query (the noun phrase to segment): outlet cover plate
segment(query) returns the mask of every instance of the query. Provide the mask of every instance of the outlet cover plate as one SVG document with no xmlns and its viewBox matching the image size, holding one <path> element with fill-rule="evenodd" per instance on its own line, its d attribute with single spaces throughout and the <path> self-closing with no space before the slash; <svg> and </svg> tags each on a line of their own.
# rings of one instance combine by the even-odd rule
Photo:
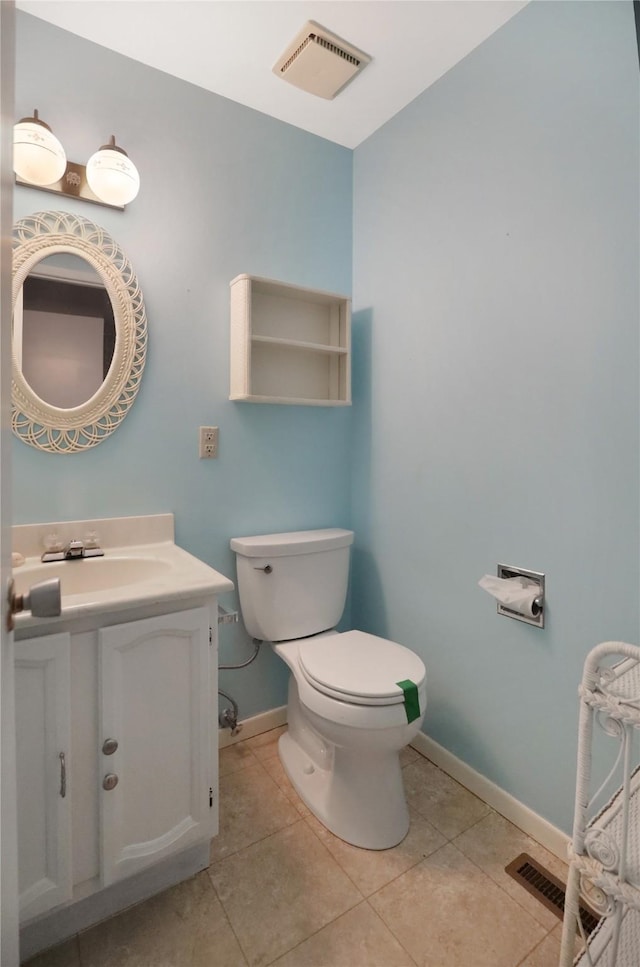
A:
<svg viewBox="0 0 640 967">
<path fill-rule="evenodd" d="M 217 458 L 218 454 L 218 427 L 199 426 L 199 459 L 210 459 Z"/>
</svg>

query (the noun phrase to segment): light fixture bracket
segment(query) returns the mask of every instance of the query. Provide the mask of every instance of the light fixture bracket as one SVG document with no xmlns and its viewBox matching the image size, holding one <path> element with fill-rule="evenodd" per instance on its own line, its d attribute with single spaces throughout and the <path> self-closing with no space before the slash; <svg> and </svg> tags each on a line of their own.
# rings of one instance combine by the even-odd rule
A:
<svg viewBox="0 0 640 967">
<path fill-rule="evenodd" d="M 43 186 L 36 185 L 15 174 L 15 183 L 25 187 L 78 199 L 120 211 L 125 211 L 125 206 L 108 203 L 99 198 L 91 189 L 87 181 L 85 165 L 67 161 L 66 169 L 62 177 L 51 185 Z M 107 147 L 114 149 L 112 145 Z"/>
</svg>

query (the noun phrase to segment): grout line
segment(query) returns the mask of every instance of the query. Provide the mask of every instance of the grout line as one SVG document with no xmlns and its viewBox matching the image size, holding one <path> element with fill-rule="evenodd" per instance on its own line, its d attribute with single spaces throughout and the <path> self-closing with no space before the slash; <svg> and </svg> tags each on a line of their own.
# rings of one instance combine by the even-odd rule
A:
<svg viewBox="0 0 640 967">
<path fill-rule="evenodd" d="M 468 830 L 465 830 L 452 840 L 450 841 L 452 845 L 456 847 L 461 853 L 475 865 L 480 869 L 498 886 L 526 912 L 538 923 L 545 929 L 547 929 L 546 925 L 540 922 L 524 905 L 517 897 L 507 891 L 497 879 L 489 872 L 485 870 L 481 867 L 458 846 L 456 846 L 455 839 L 456 839 L 465 834 Z M 530 836 L 522 831 L 517 827 L 514 826 L 515 829 L 531 843 L 553 856 L 545 847 L 538 843 Z M 519 895 L 532 896 L 536 895 L 528 893 L 520 883 L 521 891 L 517 891 Z M 511 822 L 504 817 L 501 817 L 501 814 L 497 813 L 497 811 L 492 809 L 491 812 L 497 815 L 501 818 L 506 822 L 513 826 L 515 824 L 509 823 Z M 554 924 L 553 927 L 549 928 L 549 932 L 551 932 L 555 929 L 557 925 L 562 923 L 562 919 L 557 917 L 556 918 L 557 923 Z M 473 828 L 487 818 L 486 816 L 472 825 L 469 829 Z M 538 902 L 540 907 L 544 909 L 548 909 L 539 900 Z M 547 911 L 553 916 L 555 916 L 551 911 Z M 518 881 L 513 880 L 514 884 Z M 543 862 L 541 859 L 539 862 Z M 515 855 L 518 856 L 517 852 Z M 547 862 L 545 859 L 545 863 Z"/>
<path fill-rule="evenodd" d="M 368 902 L 364 897 L 361 901 L 341 913 L 313 932 L 290 948 L 278 954 L 274 960 L 268 962 L 264 967 L 269 967 L 269 965 L 276 963 L 280 958 L 298 949 L 309 940 L 321 933 L 325 929 L 333 924 L 342 917 Z"/>
<path fill-rule="evenodd" d="M 369 908 L 383 925 L 400 945 L 412 962 L 419 967 L 421 967 L 404 945 L 400 937 L 396 935 L 392 929 L 382 916 L 375 909 L 369 902 L 368 897 L 365 901 L 369 907 Z"/>
<path fill-rule="evenodd" d="M 293 947 L 279 952 L 274 959 L 263 966 L 266 967 L 272 964 L 287 953 L 296 948 L 326 927 L 333 923 L 342 916 L 352 910 L 361 905 L 366 899 L 357 886 L 343 869 L 311 827 L 306 821 L 304 817 L 299 816 L 296 822 L 292 823 L 245 847 L 230 856 L 236 856 L 240 853 L 265 840 L 280 833 L 285 829 L 291 828 L 299 823 L 304 823 L 307 828 L 321 846 L 343 874 L 347 877 L 354 887 L 360 898 L 357 902 L 348 907 L 335 917 L 334 917 L 317 930 L 314 931 Z M 224 902 L 217 892 L 216 888 L 209 871 L 214 864 L 211 864 L 207 871 L 212 888 L 222 906 L 224 912 L 231 927 L 231 923 L 225 907 Z M 244 949 L 238 940 L 242 952 L 247 962 L 248 967 L 250 963 L 248 958 L 245 954 Z M 223 860 L 228 858 L 224 856 Z M 237 939 L 237 935 L 233 932 Z"/>
<path fill-rule="evenodd" d="M 80 935 L 78 932 L 74 937 L 76 947 L 77 957 L 79 967 L 83 967 L 83 961 L 80 944 Z"/>
<path fill-rule="evenodd" d="M 540 942 L 558 925 L 554 924 L 550 929 L 536 919 L 532 913 L 524 906 L 510 893 L 504 887 L 504 886 L 463 851 L 457 846 L 453 840 L 448 843 L 455 849 L 469 862 L 493 883 L 502 893 L 516 904 L 537 926 L 546 931 L 545 936 L 541 938 Z M 528 896 L 527 891 L 522 891 Z M 526 957 L 532 952 L 530 950 Z M 558 920 L 558 923 L 562 921 Z"/>
<path fill-rule="evenodd" d="M 520 965 L 551 935 L 556 925 L 550 928 L 540 922 L 488 872 L 480 866 L 455 844 L 455 840 L 477 826 L 497 811 L 485 803 L 488 811 L 469 825 L 452 836 L 448 836 L 439 829 L 428 816 L 424 815 L 413 803 L 411 807 L 420 818 L 431 825 L 441 835 L 446 842 L 426 856 L 421 856 L 410 866 L 399 873 L 368 896 L 366 896 L 336 855 L 334 855 L 313 827 L 307 816 L 300 816 L 296 822 L 287 825 L 213 862 L 211 866 L 232 856 L 237 856 L 245 850 L 270 837 L 277 834 L 299 822 L 304 822 L 317 841 L 323 848 L 328 857 L 340 870 L 346 877 L 360 896 L 361 900 L 321 926 L 318 930 L 314 931 L 294 946 L 285 951 L 281 951 L 275 959 L 268 962 L 272 964 L 286 954 L 297 949 L 310 939 L 351 911 L 365 903 L 406 952 L 411 961 L 415 963 L 414 959 L 404 946 L 400 937 L 396 936 L 394 930 L 370 903 L 371 898 L 412 870 L 426 861 L 445 845 L 451 845 L 489 881 L 518 906 L 530 919 L 533 923 L 546 933 L 525 955 L 518 963 Z M 253 758 L 252 767 L 256 762 L 262 767 L 262 771 L 270 778 L 274 786 L 287 801 L 295 808 L 295 803 L 281 788 L 276 780 L 268 771 L 263 760 L 255 754 L 254 750 L 247 746 Z M 415 758 L 404 766 L 403 770 L 409 766 L 419 764 L 423 759 L 458 785 L 465 789 L 462 783 L 450 776 L 439 766 L 422 753 L 418 749 L 414 750 L 419 758 Z M 231 925 L 222 900 L 220 900 L 227 920 Z M 215 887 L 210 875 L 209 880 L 216 895 Z M 334 835 L 327 829 L 328 836 Z M 238 940 L 241 949 L 244 956 L 244 950 Z M 479 801 L 484 801 L 472 793 Z M 311 815 L 315 821 L 319 822 L 315 816 Z"/>
<path fill-rule="evenodd" d="M 261 836 L 254 840 L 227 853 L 223 856 L 210 859 L 209 866 L 203 872 L 209 871 L 214 866 L 240 854 L 256 845 L 286 829 L 292 828 L 299 822 L 304 820 L 304 817 L 298 815 L 296 819 L 291 823 L 287 823 L 274 830 Z M 289 806 L 293 804 L 288 802 Z"/>
<path fill-rule="evenodd" d="M 224 916 L 235 938 L 245 962 L 245 967 L 249 967 L 249 960 L 232 924 L 222 901 L 218 894 L 214 884 L 210 875 L 208 875 L 208 869 L 202 872 L 207 873 L 207 880 L 214 896 L 220 904 Z"/>
<path fill-rule="evenodd" d="M 335 856 L 332 853 L 316 832 L 306 816 L 302 817 L 302 820 L 315 838 L 325 851 L 331 860 L 337 865 L 340 870 L 352 884 L 362 899 L 366 901 L 366 898 L 357 884 Z M 317 822 L 321 822 L 312 813 L 311 815 Z M 333 836 L 329 830 L 326 831 Z"/>
<path fill-rule="evenodd" d="M 297 812 L 293 804 L 282 790 L 276 781 L 269 773 L 260 761 L 257 759 L 255 765 L 260 767 L 261 774 L 265 775 L 273 786 L 275 791 L 283 798 L 284 802 L 296 812 L 297 817 L 293 822 L 285 823 L 277 829 L 273 830 L 254 840 L 228 852 L 224 855 L 211 859 L 211 854 L 208 869 L 215 864 L 223 861 L 237 854 L 276 833 L 295 824 L 299 819 L 303 818 Z M 248 770 L 241 770 L 237 773 L 233 773 L 228 776 L 237 775 Z M 218 835 L 211 840 L 211 843 L 220 836 L 220 829 Z M 253 764 L 248 768 L 255 768 Z M 219 797 L 219 806 L 221 805 Z"/>
<path fill-rule="evenodd" d="M 531 956 L 536 951 L 540 948 L 551 935 L 551 931 L 547 934 L 527 953 L 524 956 L 514 967 L 522 967 L 525 963 Z M 560 946 L 558 943 L 558 947 Z"/>
</svg>

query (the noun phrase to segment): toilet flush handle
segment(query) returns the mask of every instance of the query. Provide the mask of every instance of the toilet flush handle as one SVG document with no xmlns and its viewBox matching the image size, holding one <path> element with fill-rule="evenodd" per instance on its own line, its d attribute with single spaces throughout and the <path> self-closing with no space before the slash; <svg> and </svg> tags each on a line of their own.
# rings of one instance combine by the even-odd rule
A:
<svg viewBox="0 0 640 967">
<path fill-rule="evenodd" d="M 254 569 L 263 571 L 266 575 L 272 573 L 272 567 L 270 564 L 266 564 L 268 565 L 258 567 L 254 567 Z"/>
</svg>

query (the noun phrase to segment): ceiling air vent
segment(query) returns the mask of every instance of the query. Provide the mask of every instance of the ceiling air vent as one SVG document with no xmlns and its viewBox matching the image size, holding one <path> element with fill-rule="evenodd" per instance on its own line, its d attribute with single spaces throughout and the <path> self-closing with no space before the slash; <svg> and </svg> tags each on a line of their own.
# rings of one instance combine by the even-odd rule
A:
<svg viewBox="0 0 640 967">
<path fill-rule="evenodd" d="M 298 87 L 308 92 L 326 99 L 332 99 L 372 60 L 369 56 L 314 22 L 309 21 L 279 59 L 272 69 L 274 73 Z"/>
</svg>

